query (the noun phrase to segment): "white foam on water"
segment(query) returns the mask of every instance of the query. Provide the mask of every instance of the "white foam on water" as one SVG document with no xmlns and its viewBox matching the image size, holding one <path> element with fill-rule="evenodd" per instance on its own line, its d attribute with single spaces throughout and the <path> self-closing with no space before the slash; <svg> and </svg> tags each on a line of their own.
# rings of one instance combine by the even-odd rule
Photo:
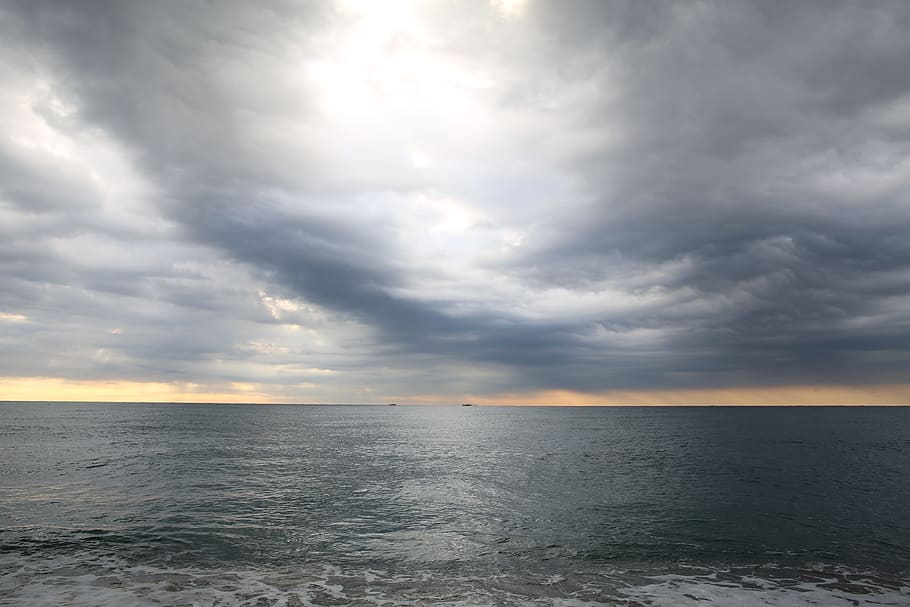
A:
<svg viewBox="0 0 910 607">
<path fill-rule="evenodd" d="M 910 607 L 910 585 L 906 582 L 899 585 L 892 583 L 885 584 L 861 575 L 833 575 L 829 572 L 822 572 L 814 579 L 785 578 L 769 579 L 752 575 L 724 576 L 710 575 L 686 575 L 672 574 L 653 577 L 654 583 L 620 589 L 622 594 L 632 600 L 633 604 L 651 607 L 693 607 L 697 606 L 756 607 Z"/>
<path fill-rule="evenodd" d="M 51 560 L 21 561 L 9 555 L 0 559 L 0 605 L 31 607 L 48 606 L 85 607 L 158 606 L 227 607 L 240 606 L 321 607 L 333 605 L 358 605 L 364 607 L 399 605 L 444 605 L 454 607 L 477 607 L 494 604 L 530 606 L 534 604 L 519 597 L 500 596 L 494 599 L 472 578 L 435 578 L 431 575 L 391 575 L 375 570 L 348 572 L 333 566 L 236 570 L 208 570 L 188 568 L 164 569 L 150 566 L 132 565 L 112 559 L 93 559 L 89 562 L 71 557 L 59 557 Z"/>
<path fill-rule="evenodd" d="M 473 607 L 495 606 L 512 607 L 715 607 L 904 607 L 910 605 L 910 585 L 906 582 L 862 572 L 831 568 L 796 572 L 789 570 L 690 570 L 680 573 L 609 571 L 544 575 L 448 576 L 431 572 L 397 575 L 374 569 L 351 571 L 332 566 L 303 565 L 299 567 L 241 569 L 163 568 L 131 564 L 111 558 L 59 557 L 48 559 L 7 555 L 0 557 L 0 605 L 30 607 L 48 606 L 83 607 L 159 606 L 226 607 L 240 606 L 317 607 L 344 605 L 364 607 L 420 606 Z"/>
</svg>

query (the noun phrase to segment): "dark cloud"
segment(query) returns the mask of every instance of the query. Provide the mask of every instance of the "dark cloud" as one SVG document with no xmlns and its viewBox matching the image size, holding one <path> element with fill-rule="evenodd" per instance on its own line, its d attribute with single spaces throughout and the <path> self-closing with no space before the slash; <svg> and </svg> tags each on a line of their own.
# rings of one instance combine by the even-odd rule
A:
<svg viewBox="0 0 910 607">
<path fill-rule="evenodd" d="M 908 361 L 910 250 L 904 237 L 910 227 L 910 70 L 909 11 L 903 3 L 723 2 L 529 2 L 521 15 L 504 15 L 485 5 L 425 4 L 410 16 L 414 30 L 372 41 L 379 22 L 325 3 L 13 3 L 2 13 L 5 95 L 27 121 L 20 134 L 0 141 L 0 196 L 3 204 L 0 309 L 30 318 L 3 340 L 4 374 L 263 382 L 285 396 L 323 367 L 340 373 L 320 392 L 327 401 L 355 384 L 391 394 L 549 389 L 673 388 L 792 383 L 898 381 Z"/>
<path fill-rule="evenodd" d="M 632 126 L 629 138 L 579 160 L 595 204 L 571 219 L 528 258 L 517 260 L 515 269 L 536 282 L 582 289 L 633 281 L 640 288 L 678 291 L 697 303 L 694 314 L 679 316 L 670 308 L 659 310 L 656 323 L 686 330 L 666 342 L 665 382 L 677 386 L 676 373 L 688 373 L 685 384 L 716 383 L 749 383 L 899 380 L 906 366 L 907 324 L 893 307 L 907 296 L 910 285 L 897 277 L 906 275 L 910 256 L 901 234 L 909 228 L 905 129 L 884 116 L 905 124 L 910 80 L 902 59 L 910 49 L 901 33 L 910 14 L 900 3 L 870 6 L 844 4 L 827 11 L 811 4 L 675 3 L 656 10 L 636 4 L 649 18 L 629 14 L 630 7 L 597 3 L 581 13 L 564 14 L 557 20 L 561 51 L 570 55 L 590 49 L 591 38 L 611 36 L 622 61 L 611 85 L 618 87 L 622 130 Z M 640 283 L 634 274 L 661 266 L 669 269 L 657 280 Z M 656 322 L 649 309 L 626 320 L 632 326 Z M 611 117 L 609 113 L 588 116 L 592 125 Z"/>
</svg>

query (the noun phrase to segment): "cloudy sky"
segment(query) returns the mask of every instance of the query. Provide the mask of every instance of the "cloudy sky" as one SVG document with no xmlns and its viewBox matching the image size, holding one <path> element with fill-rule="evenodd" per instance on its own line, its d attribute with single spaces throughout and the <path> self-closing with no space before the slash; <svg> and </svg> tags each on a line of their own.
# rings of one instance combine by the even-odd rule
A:
<svg viewBox="0 0 910 607">
<path fill-rule="evenodd" d="M 295 402 L 831 402 L 908 402 L 910 393 L 910 5 L 903 0 L 868 2 L 406 0 L 317 2 L 75 1 L 21 0 L 0 4 L 0 399 L 209 400 Z"/>
</svg>

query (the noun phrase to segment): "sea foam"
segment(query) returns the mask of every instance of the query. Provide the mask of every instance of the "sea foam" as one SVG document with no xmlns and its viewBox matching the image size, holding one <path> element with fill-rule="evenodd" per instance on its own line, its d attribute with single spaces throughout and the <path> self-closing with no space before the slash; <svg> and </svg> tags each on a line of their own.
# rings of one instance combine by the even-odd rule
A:
<svg viewBox="0 0 910 607">
<path fill-rule="evenodd" d="M 811 607 L 907 606 L 910 602 L 910 586 L 901 580 L 880 576 L 874 572 L 824 568 L 795 571 L 763 567 L 675 572 L 607 570 L 569 573 L 565 575 L 503 574 L 485 578 L 426 571 L 400 575 L 371 569 L 345 570 L 334 566 L 307 564 L 295 567 L 234 569 L 164 568 L 127 563 L 113 558 L 60 557 L 53 559 L 22 559 L 10 555 L 0 558 L 0 605 L 92 607 L 183 605 L 190 606 L 246 606 L 317 607 L 335 605 L 374 607 L 394 605 L 472 607 L 489 605 L 523 607 L 542 606 L 565 607 L 635 606 L 646 607 Z"/>
</svg>

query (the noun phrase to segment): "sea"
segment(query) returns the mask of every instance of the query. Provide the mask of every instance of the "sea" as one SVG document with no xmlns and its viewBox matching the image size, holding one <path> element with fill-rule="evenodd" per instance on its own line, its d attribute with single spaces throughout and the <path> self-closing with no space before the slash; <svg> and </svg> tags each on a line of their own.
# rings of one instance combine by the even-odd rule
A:
<svg viewBox="0 0 910 607">
<path fill-rule="evenodd" d="M 615 408 L 217 405 L 212 404 L 0 403 L 0 606 L 415 606 L 419 605 L 476 606 L 910 606 L 910 408 L 770 407 L 721 407 Z"/>
</svg>

